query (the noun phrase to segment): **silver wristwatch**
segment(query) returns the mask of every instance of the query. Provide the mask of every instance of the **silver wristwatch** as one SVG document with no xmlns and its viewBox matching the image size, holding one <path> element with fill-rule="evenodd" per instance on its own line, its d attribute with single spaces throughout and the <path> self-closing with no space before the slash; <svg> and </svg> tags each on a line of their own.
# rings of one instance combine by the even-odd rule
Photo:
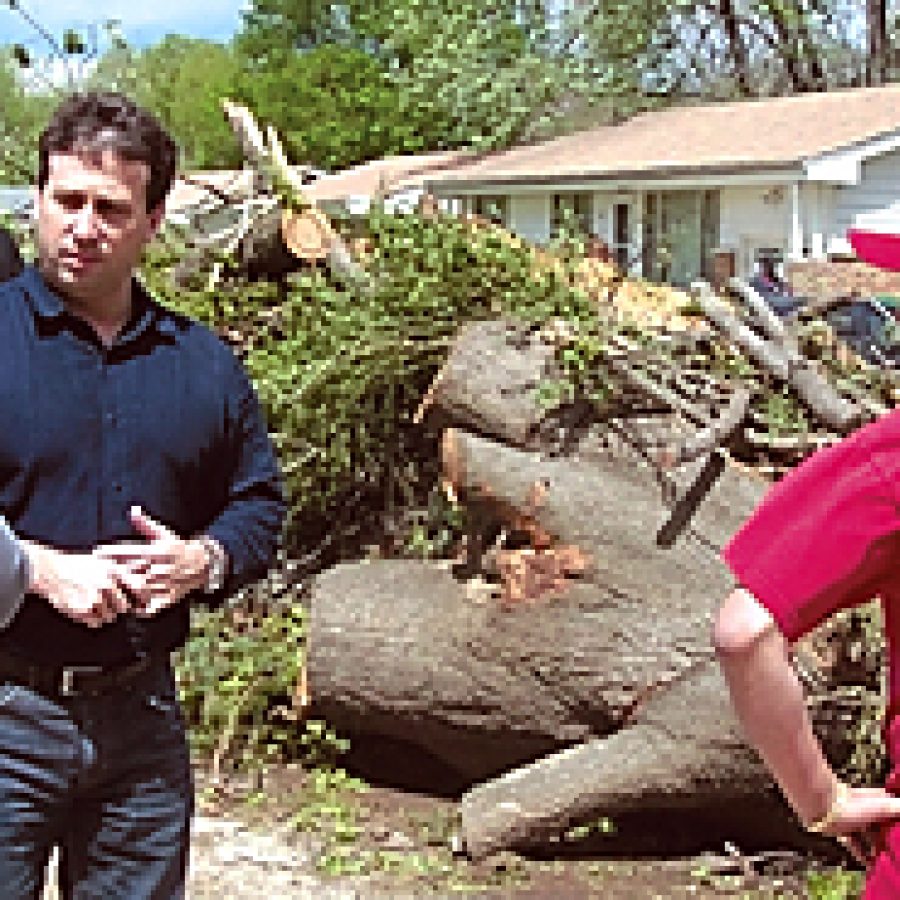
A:
<svg viewBox="0 0 900 900">
<path fill-rule="evenodd" d="M 218 541 L 211 537 L 204 535 L 199 538 L 205 552 L 207 561 L 207 579 L 203 588 L 204 593 L 211 594 L 221 589 L 225 580 L 228 559 L 227 554 Z"/>
</svg>

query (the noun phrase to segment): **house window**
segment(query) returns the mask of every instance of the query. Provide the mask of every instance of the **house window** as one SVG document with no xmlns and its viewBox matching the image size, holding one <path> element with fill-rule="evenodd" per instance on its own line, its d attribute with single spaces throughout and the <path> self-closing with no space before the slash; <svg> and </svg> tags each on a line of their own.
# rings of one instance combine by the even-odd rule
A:
<svg viewBox="0 0 900 900">
<path fill-rule="evenodd" d="M 631 243 L 630 239 L 631 225 L 630 205 L 626 203 L 616 203 L 613 208 L 613 247 L 617 266 L 623 271 L 627 271 L 630 267 L 631 261 Z"/>
<path fill-rule="evenodd" d="M 658 195 L 654 193 L 648 193 L 645 198 L 643 227 L 642 270 L 643 276 L 652 279 L 658 279 L 657 246 Z"/>
<path fill-rule="evenodd" d="M 503 195 L 479 195 L 473 198 L 473 212 L 475 216 L 498 225 L 506 225 L 508 218 L 508 197 Z"/>
<path fill-rule="evenodd" d="M 446 196 L 438 199 L 437 204 L 439 209 L 443 212 L 454 215 L 460 215 L 463 211 L 465 207 L 465 198 L 458 196 Z"/>
<path fill-rule="evenodd" d="M 553 194 L 553 204 L 551 226 L 551 235 L 558 236 L 562 230 L 575 231 L 583 236 L 593 234 L 593 194 L 589 192 L 565 192 Z"/>
<path fill-rule="evenodd" d="M 701 204 L 700 224 L 701 232 L 701 273 L 704 278 L 709 279 L 713 277 L 713 263 L 714 253 L 720 244 L 720 195 L 718 190 L 707 190 L 702 193 Z"/>
</svg>

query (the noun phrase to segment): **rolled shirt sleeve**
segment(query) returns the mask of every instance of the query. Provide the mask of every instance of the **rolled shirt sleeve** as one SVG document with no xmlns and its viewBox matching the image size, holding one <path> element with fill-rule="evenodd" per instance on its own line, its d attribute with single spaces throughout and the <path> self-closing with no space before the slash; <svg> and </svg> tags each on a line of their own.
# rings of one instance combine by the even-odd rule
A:
<svg viewBox="0 0 900 900">
<path fill-rule="evenodd" d="M 207 603 L 214 605 L 239 588 L 265 575 L 275 558 L 286 508 L 282 482 L 276 457 L 258 398 L 243 367 L 236 360 L 231 421 L 231 455 L 226 502 L 221 512 L 204 531 L 207 535 L 217 541 L 227 554 L 228 561 L 226 577 L 222 588 L 204 597 Z"/>
<path fill-rule="evenodd" d="M 900 533 L 900 506 L 896 479 L 900 465 L 900 419 L 895 411 L 833 446 L 817 452 L 770 489 L 758 508 L 726 546 L 722 555 L 740 583 L 769 610 L 787 640 L 796 640 L 835 612 L 868 601 L 896 578 Z"/>
<path fill-rule="evenodd" d="M 23 601 L 28 581 L 28 568 L 27 555 L 4 519 L 0 515 L 0 629 L 6 628 L 14 618 Z"/>
</svg>

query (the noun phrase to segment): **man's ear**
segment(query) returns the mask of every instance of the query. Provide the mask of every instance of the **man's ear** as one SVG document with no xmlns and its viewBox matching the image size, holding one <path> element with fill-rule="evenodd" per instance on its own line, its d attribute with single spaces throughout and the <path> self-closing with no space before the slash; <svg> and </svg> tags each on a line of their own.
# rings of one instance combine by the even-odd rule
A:
<svg viewBox="0 0 900 900">
<path fill-rule="evenodd" d="M 150 211 L 149 216 L 152 236 L 156 234 L 161 226 L 165 215 L 165 202 L 161 201 L 155 208 Z"/>
</svg>

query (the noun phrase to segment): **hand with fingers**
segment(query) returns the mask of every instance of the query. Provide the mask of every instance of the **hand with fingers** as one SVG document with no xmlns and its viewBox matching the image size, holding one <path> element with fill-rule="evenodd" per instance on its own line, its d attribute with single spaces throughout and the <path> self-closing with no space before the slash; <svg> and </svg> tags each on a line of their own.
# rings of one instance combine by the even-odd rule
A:
<svg viewBox="0 0 900 900">
<path fill-rule="evenodd" d="M 31 573 L 31 591 L 45 598 L 59 611 L 75 621 L 93 628 L 98 628 L 113 621 L 130 608 L 130 601 L 121 581 L 122 569 L 114 560 L 101 558 L 91 554 L 69 553 L 39 544 L 24 542 L 29 558 Z"/>
<path fill-rule="evenodd" d="M 132 507 L 130 511 L 131 524 L 145 540 L 103 545 L 95 549 L 94 557 L 114 565 L 120 582 L 129 594 L 134 612 L 141 617 L 150 617 L 175 604 L 192 591 L 205 585 L 209 562 L 207 552 L 202 541 L 182 538 L 139 507 Z"/>
<path fill-rule="evenodd" d="M 900 798 L 881 788 L 850 787 L 838 781 L 831 808 L 813 830 L 835 838 L 846 847 L 858 862 L 868 867 L 873 863 L 878 853 L 884 848 L 886 831 L 896 822 L 900 821 Z"/>
</svg>

